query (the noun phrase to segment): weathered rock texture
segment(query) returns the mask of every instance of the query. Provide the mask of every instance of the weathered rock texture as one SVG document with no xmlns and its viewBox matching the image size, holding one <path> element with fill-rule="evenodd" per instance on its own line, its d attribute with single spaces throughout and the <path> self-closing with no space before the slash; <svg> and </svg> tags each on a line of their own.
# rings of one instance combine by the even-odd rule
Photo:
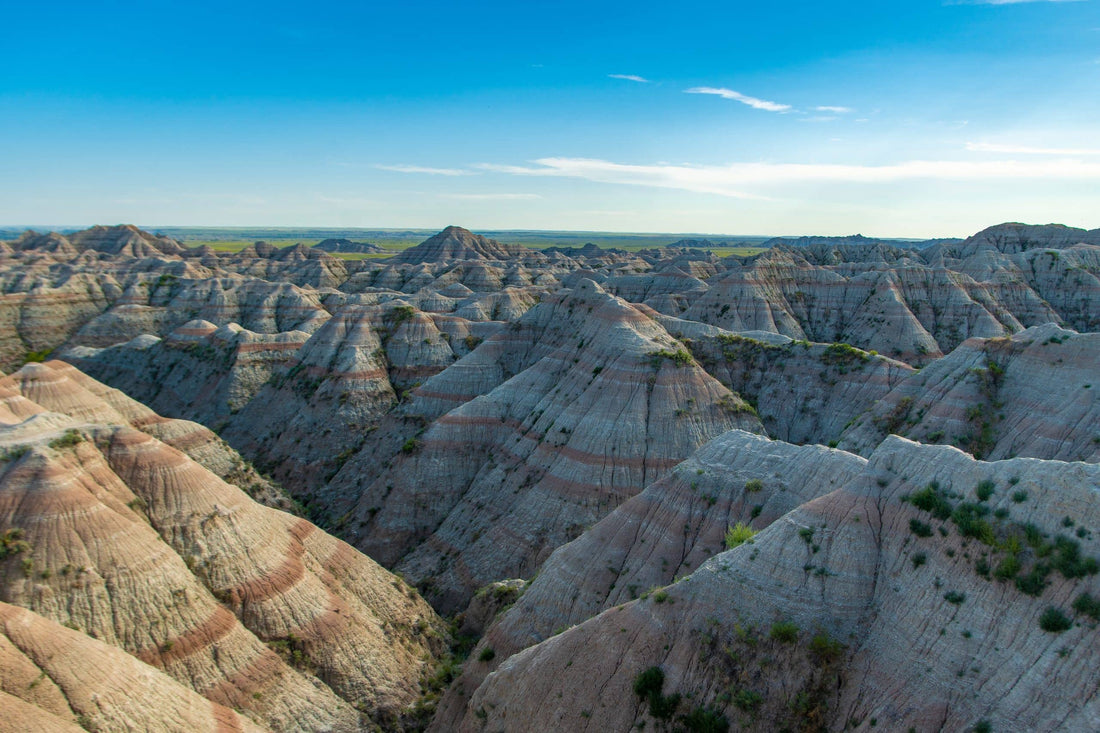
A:
<svg viewBox="0 0 1100 733">
<path fill-rule="evenodd" d="M 979 457 L 994 459 L 1022 456 L 1068 460 L 1100 461 L 1100 352 L 1100 333 L 1081 334 L 1049 324 L 1030 328 L 1007 339 L 970 339 L 947 356 L 904 380 L 845 431 L 840 446 L 867 455 L 887 433 L 900 434 L 922 442 L 953 444 Z"/>
<path fill-rule="evenodd" d="M 204 698 L 163 673 L 116 648 L 16 606 L 0 602 L 0 727 L 1 731 L 111 731 L 164 730 L 257 731 L 265 730 L 248 718 Z"/>
<path fill-rule="evenodd" d="M 393 721 L 417 698 L 421 674 L 442 643 L 441 622 L 414 591 L 361 554 L 303 520 L 260 505 L 176 449 L 128 425 L 128 419 L 98 395 L 111 393 L 105 388 L 83 389 L 91 381 L 69 366 L 55 362 L 29 366 L 0 381 L 3 402 L 0 435 L 7 457 L 0 480 L 0 532 L 19 544 L 0 564 L 0 597 L 122 649 L 216 703 L 244 710 L 264 725 L 282 730 L 357 729 L 361 710 L 378 721 Z M 116 403 L 127 409 L 133 404 L 124 397 Z"/>
<path fill-rule="evenodd" d="M 747 730 L 804 729 L 968 729 L 984 719 L 995 729 L 1090 730 L 1100 722 L 1100 702 L 1087 650 L 1097 643 L 1096 607 L 1080 601 L 1085 592 L 1097 598 L 1098 467 L 1089 464 L 1019 459 L 984 464 L 951 447 L 922 446 L 891 436 L 874 453 L 858 477 L 781 517 L 748 543 L 713 557 L 682 581 L 616 607 L 507 659 L 475 690 L 455 730 L 625 730 L 672 705 L 676 716 L 722 716 Z M 657 665 L 665 674 L 657 707 L 645 704 L 633 691 L 640 672 Z M 792 475 L 818 463 L 808 454 L 788 464 Z M 626 505 L 603 522 L 625 524 Z M 595 554 L 581 577 L 610 558 Z M 650 514 L 638 529 L 667 520 L 659 514 Z M 1064 516 L 1076 517 L 1074 529 L 1064 525 Z"/>
<path fill-rule="evenodd" d="M 706 440 L 733 427 L 760 428 L 749 407 L 700 368 L 685 349 L 652 319 L 586 280 L 569 292 L 547 300 L 444 372 L 413 391 L 433 419 L 441 404 L 459 404 L 427 425 L 422 434 L 409 437 L 383 474 L 368 483 L 369 463 L 377 460 L 367 451 L 349 462 L 329 487 L 333 492 L 360 497 L 348 536 L 373 557 L 394 566 L 426 588 L 427 596 L 444 609 L 460 609 L 474 590 L 495 579 L 531 575 L 549 553 L 674 466 Z"/>
</svg>

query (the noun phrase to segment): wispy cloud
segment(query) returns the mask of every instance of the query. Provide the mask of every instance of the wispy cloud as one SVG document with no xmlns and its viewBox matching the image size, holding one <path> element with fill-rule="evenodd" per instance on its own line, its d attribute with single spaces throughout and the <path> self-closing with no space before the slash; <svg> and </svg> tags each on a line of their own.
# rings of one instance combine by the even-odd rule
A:
<svg viewBox="0 0 1100 733">
<path fill-rule="evenodd" d="M 725 88 L 703 87 L 694 87 L 684 91 L 685 93 L 714 95 L 741 103 L 757 109 L 775 112 L 786 112 L 792 109 L 791 105 L 783 104 L 753 97 Z"/>
<path fill-rule="evenodd" d="M 389 165 L 377 164 L 372 167 L 381 170 L 410 174 L 421 174 L 451 176 L 473 175 L 473 171 L 451 168 L 440 168 L 411 165 Z"/>
<path fill-rule="evenodd" d="M 650 83 L 650 80 L 641 76 L 629 74 L 608 74 L 609 78 L 624 80 L 641 83 Z"/>
<path fill-rule="evenodd" d="M 839 114 L 846 114 L 855 111 L 851 108 L 842 106 L 820 105 L 813 108 L 815 111 Z"/>
<path fill-rule="evenodd" d="M 1083 156 L 1100 155 L 1100 148 L 1047 148 L 1004 144 L 967 142 L 965 148 L 970 151 L 1009 154 L 1065 156 Z"/>
<path fill-rule="evenodd" d="M 723 166 L 659 165 L 631 165 L 596 159 L 562 158 L 541 158 L 526 166 L 479 164 L 481 170 L 517 175 L 577 178 L 594 182 L 676 189 L 743 199 L 768 199 L 759 191 L 786 185 L 832 183 L 875 184 L 919 179 L 967 181 L 982 180 L 1100 180 L 1100 164 L 1071 160 L 1025 161 L 912 161 L 876 166 L 832 164 L 769 163 L 739 163 Z"/>
<path fill-rule="evenodd" d="M 540 195 L 531 193 L 468 193 L 464 194 L 455 193 L 451 194 L 440 194 L 441 198 L 460 200 L 478 201 L 483 200 L 487 201 L 498 200 L 533 200 L 542 198 Z"/>
</svg>

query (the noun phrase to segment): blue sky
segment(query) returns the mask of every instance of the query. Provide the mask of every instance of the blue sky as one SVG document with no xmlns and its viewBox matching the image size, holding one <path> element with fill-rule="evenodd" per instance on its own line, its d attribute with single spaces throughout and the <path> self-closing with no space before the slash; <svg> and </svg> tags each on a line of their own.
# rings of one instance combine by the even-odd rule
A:
<svg viewBox="0 0 1100 733">
<path fill-rule="evenodd" d="M 31 225 L 133 222 L 143 225 L 437 227 L 574 229 L 761 234 L 965 235 L 999 221 L 1059 222 L 1093 228 L 1100 221 L 1100 1 L 667 3 L 625 2 L 338 3 L 64 2 L 31 4 L 4 0 L 0 84 L 0 225 Z"/>
</svg>

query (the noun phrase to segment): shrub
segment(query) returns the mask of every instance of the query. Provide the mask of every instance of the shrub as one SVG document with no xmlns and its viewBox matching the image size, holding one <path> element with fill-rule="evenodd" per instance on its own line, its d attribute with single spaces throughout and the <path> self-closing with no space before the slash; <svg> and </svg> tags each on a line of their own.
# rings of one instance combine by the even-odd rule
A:
<svg viewBox="0 0 1100 733">
<path fill-rule="evenodd" d="M 944 595 L 944 599 L 955 605 L 961 605 L 966 599 L 966 594 L 956 591 L 949 591 Z"/>
<path fill-rule="evenodd" d="M 1100 621 L 1100 599 L 1093 598 L 1089 593 L 1085 592 L 1078 596 L 1072 606 L 1075 612 L 1090 616 L 1092 619 Z"/>
<path fill-rule="evenodd" d="M 919 537 L 930 537 L 932 534 L 932 529 L 930 525 L 914 518 L 910 520 L 909 525 L 911 532 Z"/>
<path fill-rule="evenodd" d="M 975 490 L 978 499 L 983 502 L 989 499 L 994 492 L 995 486 L 993 480 L 986 479 L 978 484 Z"/>
<path fill-rule="evenodd" d="M 1017 576 L 1015 583 L 1018 590 L 1028 595 L 1035 596 L 1040 596 L 1047 584 L 1046 578 L 1049 568 L 1040 562 L 1034 566 L 1026 575 Z"/>
<path fill-rule="evenodd" d="M 687 366 L 693 363 L 693 358 L 687 351 L 679 347 L 676 351 L 660 350 L 652 352 L 647 355 L 653 368 L 658 369 L 661 365 L 662 359 L 668 359 L 674 363 L 677 367 Z"/>
<path fill-rule="evenodd" d="M 1022 503 L 1028 499 L 1028 495 L 1027 491 L 1023 490 L 1016 490 L 1011 496 L 1012 501 L 1016 503 Z"/>
<path fill-rule="evenodd" d="M 1020 572 L 1021 564 L 1019 560 L 1015 555 L 1011 555 L 1002 560 L 994 571 L 994 577 L 999 580 L 1006 581 L 1014 577 Z"/>
<path fill-rule="evenodd" d="M 923 552 L 918 552 L 911 557 L 911 561 L 914 569 L 918 568 L 925 564 L 927 560 L 927 555 Z"/>
<path fill-rule="evenodd" d="M 84 441 L 84 437 L 78 429 L 69 428 L 62 435 L 50 441 L 48 445 L 53 449 L 58 450 L 76 445 Z"/>
<path fill-rule="evenodd" d="M 717 710 L 701 707 L 697 707 L 690 713 L 681 717 L 680 721 L 686 730 L 692 733 L 726 733 L 729 729 L 729 722 L 725 716 Z"/>
<path fill-rule="evenodd" d="M 840 658 L 846 646 L 838 640 L 834 639 L 825 632 L 818 632 L 810 641 L 810 650 L 819 661 L 824 664 L 835 661 Z"/>
<path fill-rule="evenodd" d="M 7 448 L 0 451 L 0 460 L 5 461 L 13 461 L 17 460 L 31 451 L 30 446 L 25 444 Z"/>
<path fill-rule="evenodd" d="M 763 484 L 762 480 L 758 479 L 749 479 L 745 484 L 744 490 L 749 493 L 758 492 L 763 489 Z"/>
<path fill-rule="evenodd" d="M 757 533 L 753 528 L 739 521 L 736 525 L 728 528 L 725 537 L 725 544 L 727 549 L 733 549 L 747 542 L 750 542 Z"/>
<path fill-rule="evenodd" d="M 24 530 L 17 528 L 13 528 L 5 531 L 0 536 L 0 560 L 2 560 L 20 553 L 28 552 L 32 549 L 30 544 L 22 538 L 25 536 Z"/>
<path fill-rule="evenodd" d="M 656 719 L 668 719 L 673 715 L 680 702 L 680 695 L 676 694 L 666 697 L 661 694 L 664 680 L 664 672 L 658 667 L 651 667 L 638 674 L 634 681 L 633 688 L 635 693 L 639 698 L 648 701 L 650 714 Z"/>
<path fill-rule="evenodd" d="M 649 668 L 638 674 L 635 678 L 633 688 L 636 695 L 641 698 L 645 699 L 654 694 L 660 694 L 663 686 L 664 674 L 662 670 L 658 667 L 654 666 Z"/>
<path fill-rule="evenodd" d="M 1062 633 L 1072 627 L 1072 622 L 1059 608 L 1053 607 L 1048 607 L 1041 615 L 1039 621 L 1039 625 L 1042 630 L 1053 633 Z"/>
<path fill-rule="evenodd" d="M 751 712 L 758 708 L 763 701 L 763 695 L 749 689 L 740 689 L 733 697 L 733 703 L 739 709 L 746 712 Z"/>
<path fill-rule="evenodd" d="M 410 438 L 406 440 L 401 449 L 402 453 L 410 454 L 416 451 L 420 444 L 420 442 L 415 438 Z"/>
<path fill-rule="evenodd" d="M 793 643 L 797 640 L 799 632 L 798 626 L 792 622 L 775 622 L 771 628 L 768 636 L 773 640 L 783 643 Z"/>
<path fill-rule="evenodd" d="M 478 657 L 479 661 L 484 662 L 489 662 L 495 658 L 495 650 L 490 647 L 485 647 L 481 652 Z"/>
<path fill-rule="evenodd" d="M 672 717 L 679 705 L 681 696 L 677 693 L 666 696 L 657 695 L 649 698 L 649 712 L 655 718 L 661 720 L 666 720 Z"/>
<path fill-rule="evenodd" d="M 937 484 L 933 483 L 909 497 L 909 501 L 918 508 L 930 513 L 938 519 L 945 520 L 951 516 L 951 505 L 939 492 Z"/>
</svg>

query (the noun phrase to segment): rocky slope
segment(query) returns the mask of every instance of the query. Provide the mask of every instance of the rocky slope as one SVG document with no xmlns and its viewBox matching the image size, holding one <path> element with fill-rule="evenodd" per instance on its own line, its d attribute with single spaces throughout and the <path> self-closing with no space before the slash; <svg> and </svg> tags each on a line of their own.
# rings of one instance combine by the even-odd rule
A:
<svg viewBox="0 0 1100 733">
<path fill-rule="evenodd" d="M 456 226 L 448 226 L 444 230 L 418 245 L 405 250 L 394 257 L 395 261 L 405 263 L 414 263 L 477 259 L 492 260 L 506 260 L 519 255 L 533 255 L 535 251 L 515 245 L 506 245 Z"/>
<path fill-rule="evenodd" d="M 1092 532 L 1100 518 L 1094 490 L 1100 475 L 1096 466 L 1027 459 L 982 463 L 950 447 L 925 447 L 891 436 L 874 453 L 859 476 L 788 513 L 745 544 L 714 556 L 684 580 L 608 611 L 505 660 L 473 693 L 456 730 L 619 729 L 671 718 L 687 726 L 725 723 L 753 730 L 800 729 L 967 729 L 983 721 L 992 728 L 1091 730 L 1100 718 L 1100 705 L 1086 650 L 1097 642 L 1097 540 Z M 797 460 L 787 464 L 792 475 L 811 464 Z M 604 554 L 591 557 L 588 566 L 603 565 Z M 650 514 L 649 523 L 664 523 L 665 517 Z M 1076 517 L 1068 529 L 1062 517 Z"/>
<path fill-rule="evenodd" d="M 364 556 L 301 519 L 259 505 L 184 454 L 110 416 L 111 406 L 73 388 L 72 368 L 57 363 L 26 368 L 2 380 L 4 426 L 0 430 L 6 458 L 0 482 L 0 530 L 6 538 L 0 594 L 5 602 L 19 605 L 130 653 L 215 703 L 241 709 L 267 727 L 282 730 L 359 728 L 361 712 L 391 724 L 415 701 L 426 665 L 443 646 L 441 622 L 413 591 Z M 60 407 L 68 401 L 65 412 L 48 411 L 38 400 Z"/>
<path fill-rule="evenodd" d="M 866 455 L 890 432 L 925 442 L 953 444 L 979 457 L 998 459 L 1018 456 L 1100 462 L 1100 386 L 1096 366 L 1100 357 L 1100 334 L 1081 334 L 1049 324 L 1025 330 L 1007 339 L 970 339 L 946 357 L 905 379 L 844 431 L 840 446 Z"/>
<path fill-rule="evenodd" d="M 264 729 L 245 716 L 205 699 L 153 667 L 112 646 L 19 607 L 0 602 L 0 707 L 5 713 L 0 723 L 0 731 L 117 731 L 182 729 L 197 730 L 260 731 Z"/>
<path fill-rule="evenodd" d="M 345 465 L 328 490 L 359 499 L 346 531 L 366 552 L 417 580 L 440 608 L 459 609 L 479 586 L 506 576 L 532 574 L 547 554 L 671 468 L 709 438 L 733 427 L 761 428 L 748 407 L 698 366 L 688 352 L 652 319 L 586 280 L 570 291 L 539 304 L 507 330 L 496 335 L 447 370 L 413 391 L 406 415 L 421 405 L 431 423 L 406 439 L 392 459 L 381 475 L 370 479 L 379 454 L 366 449 Z"/>
</svg>

